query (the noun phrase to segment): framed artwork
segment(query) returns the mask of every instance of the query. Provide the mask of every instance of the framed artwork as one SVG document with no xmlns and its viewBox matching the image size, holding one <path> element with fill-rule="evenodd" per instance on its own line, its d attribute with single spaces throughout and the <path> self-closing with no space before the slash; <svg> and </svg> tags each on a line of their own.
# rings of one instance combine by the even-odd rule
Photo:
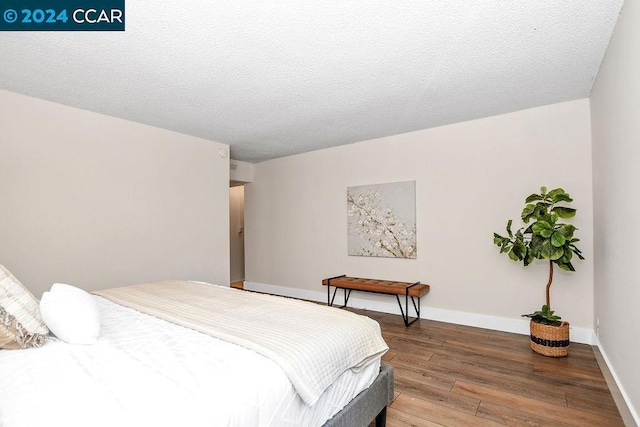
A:
<svg viewBox="0 0 640 427">
<path fill-rule="evenodd" d="M 403 258 L 413 259 L 417 257 L 415 185 L 415 181 L 348 187 L 347 192 L 348 237 L 348 254 L 355 256 Z"/>
</svg>

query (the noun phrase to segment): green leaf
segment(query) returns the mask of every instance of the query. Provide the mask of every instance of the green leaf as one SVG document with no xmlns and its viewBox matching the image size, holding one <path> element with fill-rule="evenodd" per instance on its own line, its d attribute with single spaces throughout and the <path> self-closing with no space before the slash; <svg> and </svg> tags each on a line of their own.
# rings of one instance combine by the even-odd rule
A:
<svg viewBox="0 0 640 427">
<path fill-rule="evenodd" d="M 528 266 L 535 258 L 531 250 L 527 250 L 527 252 L 523 260 L 524 264 L 524 266 Z"/>
<path fill-rule="evenodd" d="M 582 250 L 581 252 L 574 244 L 569 244 L 569 248 L 571 248 L 576 255 L 582 254 Z"/>
<path fill-rule="evenodd" d="M 545 239 L 542 244 L 541 253 L 544 258 L 554 261 L 562 257 L 564 253 L 563 249 L 556 247 L 552 245 L 550 239 Z"/>
<path fill-rule="evenodd" d="M 573 251 L 569 249 L 563 248 L 564 249 L 564 253 L 562 258 L 559 260 L 563 263 L 567 263 L 570 262 L 573 256 Z M 561 262 L 557 263 L 560 264 L 560 263 Z"/>
<path fill-rule="evenodd" d="M 580 260 L 584 260 L 585 259 L 580 250 L 578 250 L 575 246 L 571 245 L 569 245 L 569 247 L 573 252 Z"/>
<path fill-rule="evenodd" d="M 494 244 L 501 247 L 500 248 L 500 253 L 508 252 L 510 244 L 511 243 L 509 239 L 501 236 L 496 233 L 494 233 Z"/>
<path fill-rule="evenodd" d="M 531 204 L 527 204 L 529 205 L 526 205 L 521 214 L 521 219 L 526 223 L 528 223 L 535 210 L 535 205 Z"/>
<path fill-rule="evenodd" d="M 525 201 L 526 203 L 530 203 L 534 201 L 538 201 L 543 200 L 542 196 L 541 196 L 538 194 L 531 194 L 531 195 L 527 197 Z"/>
<path fill-rule="evenodd" d="M 560 217 L 564 219 L 570 218 L 574 217 L 576 213 L 576 209 L 572 208 L 555 206 L 552 210 L 552 211 Z"/>
<path fill-rule="evenodd" d="M 569 195 L 569 194 L 564 191 L 565 190 L 561 188 L 557 188 L 550 191 L 549 190 L 548 196 L 552 201 L 554 204 L 560 202 L 572 202 L 573 200 Z"/>
<path fill-rule="evenodd" d="M 533 223 L 532 231 L 536 234 L 540 235 L 546 238 L 550 237 L 553 232 L 553 227 L 547 222 L 541 220 L 534 224 Z"/>
<path fill-rule="evenodd" d="M 543 196 L 545 196 L 547 192 L 547 187 L 543 186 L 540 189 L 540 194 Z"/>
<path fill-rule="evenodd" d="M 507 231 L 510 238 L 514 237 L 513 236 L 511 229 L 512 224 L 512 220 L 508 220 L 507 226 L 506 227 L 506 231 Z"/>
<path fill-rule="evenodd" d="M 574 267 L 573 266 L 570 262 L 565 262 L 567 263 L 556 263 L 560 269 L 567 271 L 571 271 L 571 272 L 575 271 Z"/>
<path fill-rule="evenodd" d="M 553 203 L 568 202 L 572 202 L 573 200 L 569 195 L 565 193 L 560 193 L 562 194 L 558 194 L 553 197 L 552 198 Z"/>
<path fill-rule="evenodd" d="M 517 240 L 513 242 L 513 247 L 509 254 L 510 258 L 514 260 L 521 260 L 525 257 L 527 249 L 525 243 L 521 240 Z"/>
<path fill-rule="evenodd" d="M 563 246 L 565 244 L 566 238 L 560 232 L 556 231 L 552 233 L 551 238 L 550 240 L 552 245 L 559 248 Z"/>
<path fill-rule="evenodd" d="M 545 239 L 538 235 L 533 235 L 533 236 L 529 244 L 530 254 L 531 252 L 532 257 L 537 258 L 543 258 L 542 255 L 542 245 L 545 240 Z"/>
<path fill-rule="evenodd" d="M 570 241 L 572 239 L 574 232 L 576 229 L 576 227 L 570 224 L 561 224 L 556 230 L 556 231 L 564 236 L 566 240 Z"/>
<path fill-rule="evenodd" d="M 538 220 L 543 219 L 548 215 L 548 209 L 550 205 L 550 204 L 542 202 L 540 202 L 535 205 L 533 216 Z"/>
</svg>

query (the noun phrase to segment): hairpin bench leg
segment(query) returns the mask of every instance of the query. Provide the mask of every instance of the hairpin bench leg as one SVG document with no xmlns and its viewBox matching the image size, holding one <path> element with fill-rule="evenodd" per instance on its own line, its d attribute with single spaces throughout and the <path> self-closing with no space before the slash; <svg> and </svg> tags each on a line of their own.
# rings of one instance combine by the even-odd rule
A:
<svg viewBox="0 0 640 427">
<path fill-rule="evenodd" d="M 417 298 L 417 305 L 415 299 L 412 295 L 411 300 L 416 313 L 416 317 L 409 322 L 409 305 L 408 307 L 409 296 L 408 292 L 410 287 L 416 284 L 407 287 L 405 294 L 405 306 L 404 311 L 398 294 L 396 296 L 400 309 L 403 320 L 406 327 L 410 326 L 412 324 L 420 318 L 420 297 Z"/>
<path fill-rule="evenodd" d="M 331 284 L 331 280 L 339 278 L 345 277 L 345 275 L 339 275 L 341 276 L 337 276 L 330 278 L 327 279 L 327 291 L 328 301 L 327 299 L 328 306 L 333 306 L 333 302 L 338 288 L 334 289 L 333 297 L 332 298 L 330 290 Z M 348 298 L 346 295 L 346 288 L 345 291 L 345 307 L 346 305 L 346 301 Z"/>
</svg>

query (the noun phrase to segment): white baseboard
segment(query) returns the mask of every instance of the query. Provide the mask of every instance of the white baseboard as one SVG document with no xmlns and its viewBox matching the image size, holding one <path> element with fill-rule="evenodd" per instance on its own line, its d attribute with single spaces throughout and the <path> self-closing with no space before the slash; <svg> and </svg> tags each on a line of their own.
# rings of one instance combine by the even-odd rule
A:
<svg viewBox="0 0 640 427">
<path fill-rule="evenodd" d="M 506 318 L 481 314 L 455 311 L 430 307 L 422 304 L 421 311 L 421 318 L 438 321 L 520 334 L 529 335 L 529 320 L 518 318 Z M 245 281 L 243 289 L 321 302 L 327 302 L 327 293 L 325 292 L 286 287 Z M 349 307 L 395 314 L 400 314 L 399 306 L 393 297 L 387 297 L 388 301 L 383 301 L 358 297 L 359 292 L 354 292 L 349 299 Z M 571 326 L 571 341 L 593 345 L 594 332 L 590 329 L 575 327 Z M 342 304 L 342 292 L 340 291 L 336 297 L 336 304 Z"/>
<path fill-rule="evenodd" d="M 594 345 L 597 346 L 604 361 L 607 367 L 601 367 L 602 372 L 608 369 L 611 378 L 605 373 L 603 372 L 605 378 L 608 382 L 612 379 L 616 384 L 609 384 L 609 387 L 626 426 L 631 426 L 633 421 L 636 426 L 640 426 L 640 417 L 637 411 L 633 406 L 631 400 L 622 385 L 618 376 L 613 368 L 607 355 L 598 338 L 594 332 Z M 615 385 L 618 389 L 613 389 Z M 619 402 L 620 399 L 624 402 Z M 627 407 L 620 407 L 624 405 Z"/>
</svg>

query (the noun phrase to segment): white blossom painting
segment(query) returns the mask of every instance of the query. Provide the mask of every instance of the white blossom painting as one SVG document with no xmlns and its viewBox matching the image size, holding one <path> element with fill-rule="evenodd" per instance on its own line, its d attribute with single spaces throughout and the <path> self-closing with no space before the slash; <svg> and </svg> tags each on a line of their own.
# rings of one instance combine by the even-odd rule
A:
<svg viewBox="0 0 640 427">
<path fill-rule="evenodd" d="M 348 187 L 347 192 L 348 222 L 348 254 L 358 256 L 405 258 L 413 259 L 417 258 L 416 235 L 415 181 Z"/>
</svg>

